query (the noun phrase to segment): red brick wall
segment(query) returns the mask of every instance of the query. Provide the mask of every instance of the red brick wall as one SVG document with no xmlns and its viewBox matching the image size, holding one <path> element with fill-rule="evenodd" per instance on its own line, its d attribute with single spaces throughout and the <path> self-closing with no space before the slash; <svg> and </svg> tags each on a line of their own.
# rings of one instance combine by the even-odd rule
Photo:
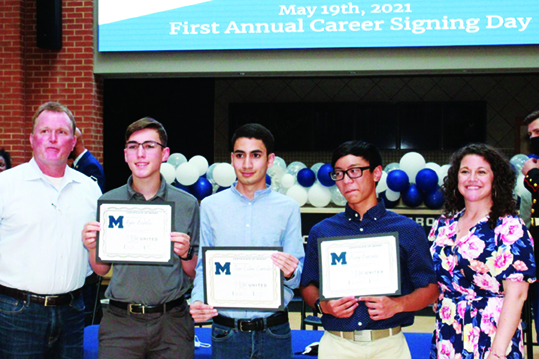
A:
<svg viewBox="0 0 539 359">
<path fill-rule="evenodd" d="M 0 7 L 0 146 L 11 152 L 13 166 L 27 161 L 33 156 L 28 139 L 31 129 L 31 117 L 40 104 L 53 100 L 63 103 L 74 113 L 78 128 L 83 129 L 85 146 L 102 162 L 103 125 L 102 118 L 102 80 L 93 75 L 93 0 L 62 0 L 63 48 L 59 51 L 36 48 L 36 0 L 1 0 Z"/>
</svg>

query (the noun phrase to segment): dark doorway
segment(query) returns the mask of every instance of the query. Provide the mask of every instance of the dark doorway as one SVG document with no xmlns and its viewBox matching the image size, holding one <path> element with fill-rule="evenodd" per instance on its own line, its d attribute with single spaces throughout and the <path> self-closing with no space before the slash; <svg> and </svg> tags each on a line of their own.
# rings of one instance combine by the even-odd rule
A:
<svg viewBox="0 0 539 359">
<path fill-rule="evenodd" d="M 124 160 L 123 150 L 125 141 L 124 137 L 127 126 L 138 119 L 147 116 L 154 118 L 163 124 L 168 134 L 168 145 L 173 153 L 179 152 L 185 155 L 188 159 L 195 155 L 203 155 L 211 165 L 214 161 L 214 79 L 183 79 L 171 78 L 169 79 L 105 79 L 104 84 L 104 167 L 107 191 L 124 185 L 130 175 L 130 171 Z"/>
</svg>

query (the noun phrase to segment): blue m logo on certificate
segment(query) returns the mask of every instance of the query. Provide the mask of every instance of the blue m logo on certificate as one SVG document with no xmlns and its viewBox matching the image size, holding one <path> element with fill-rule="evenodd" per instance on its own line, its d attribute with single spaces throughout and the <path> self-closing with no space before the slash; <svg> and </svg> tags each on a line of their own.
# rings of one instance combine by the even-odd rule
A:
<svg viewBox="0 0 539 359">
<path fill-rule="evenodd" d="M 250 309 L 274 311 L 284 310 L 284 280 L 281 270 L 271 261 L 271 255 L 276 252 L 282 251 L 282 247 L 251 247 L 246 249 L 239 247 L 203 247 L 204 286 L 206 302 L 216 308 L 231 309 Z"/>
<path fill-rule="evenodd" d="M 169 202 L 158 204 L 134 203 L 126 201 L 111 201 L 99 200 L 98 220 L 102 224 L 102 230 L 98 232 L 97 245 L 97 262 L 151 264 L 172 265 L 173 246 L 170 238 L 172 218 L 174 211 L 174 204 Z"/>
<path fill-rule="evenodd" d="M 400 295 L 400 265 L 398 232 L 362 236 L 318 238 L 320 273 L 320 287 L 321 299 L 327 300 L 349 296 L 394 295 Z"/>
</svg>

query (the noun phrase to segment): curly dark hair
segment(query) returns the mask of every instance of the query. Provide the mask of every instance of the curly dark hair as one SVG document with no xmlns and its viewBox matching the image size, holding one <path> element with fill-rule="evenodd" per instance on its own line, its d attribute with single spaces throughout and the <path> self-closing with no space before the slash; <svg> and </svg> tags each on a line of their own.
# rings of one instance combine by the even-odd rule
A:
<svg viewBox="0 0 539 359">
<path fill-rule="evenodd" d="M 516 176 L 510 165 L 509 161 L 499 151 L 488 145 L 480 143 L 470 144 L 460 149 L 452 155 L 447 176 L 444 181 L 442 188 L 444 194 L 445 202 L 443 210 L 443 214 L 447 216 L 452 216 L 464 208 L 465 204 L 463 196 L 458 190 L 458 175 L 461 161 L 467 155 L 477 155 L 483 157 L 490 165 L 493 172 L 493 176 L 492 191 L 491 195 L 493 203 L 489 215 L 488 224 L 491 229 L 494 229 L 498 218 L 507 215 L 516 215 L 517 211 L 516 202 L 513 196 L 513 191 L 516 180 Z"/>
</svg>

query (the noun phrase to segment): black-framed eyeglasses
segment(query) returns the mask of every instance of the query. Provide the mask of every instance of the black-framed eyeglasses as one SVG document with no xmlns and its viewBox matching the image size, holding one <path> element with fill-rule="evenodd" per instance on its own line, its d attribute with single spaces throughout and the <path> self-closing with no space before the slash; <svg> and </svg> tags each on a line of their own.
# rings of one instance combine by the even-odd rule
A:
<svg viewBox="0 0 539 359">
<path fill-rule="evenodd" d="M 359 178 L 363 176 L 363 171 L 371 169 L 370 168 L 370 166 L 365 166 L 363 167 L 356 167 L 350 168 L 347 170 L 337 170 L 330 172 L 330 176 L 332 180 L 336 181 L 340 181 L 344 179 L 345 173 L 351 179 Z"/>
<path fill-rule="evenodd" d="M 126 144 L 125 148 L 130 152 L 136 152 L 141 145 L 146 152 L 151 152 L 156 150 L 160 145 L 160 147 L 165 148 L 165 146 L 155 141 L 145 141 L 141 143 L 134 141 L 128 141 Z"/>
</svg>

